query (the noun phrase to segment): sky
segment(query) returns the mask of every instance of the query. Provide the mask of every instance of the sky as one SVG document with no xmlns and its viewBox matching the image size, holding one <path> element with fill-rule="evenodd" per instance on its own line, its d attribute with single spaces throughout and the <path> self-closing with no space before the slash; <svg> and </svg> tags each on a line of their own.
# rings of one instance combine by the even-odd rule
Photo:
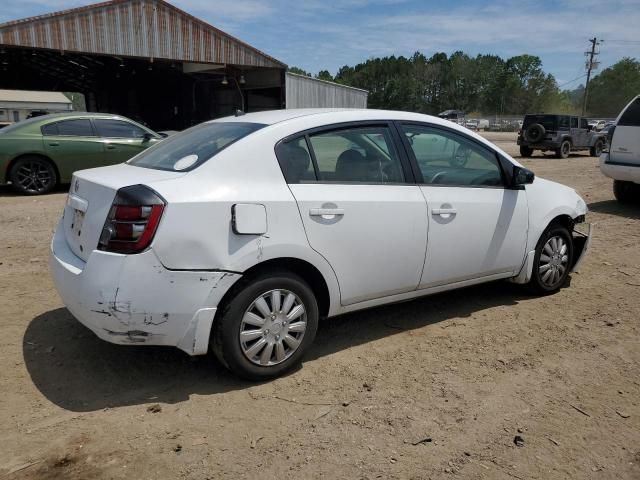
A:
<svg viewBox="0 0 640 480">
<path fill-rule="evenodd" d="M 296 66 L 313 73 L 326 69 L 335 74 L 342 65 L 355 65 L 373 57 L 396 55 L 410 56 L 417 50 L 429 56 L 436 52 L 452 53 L 461 50 L 471 55 L 494 54 L 505 58 L 525 53 L 540 56 L 545 72 L 552 73 L 563 88 L 574 88 L 584 82 L 584 52 L 590 48 L 589 39 L 595 37 L 605 40 L 599 47 L 600 71 L 626 56 L 640 59 L 640 0 L 483 0 L 438 1 L 424 0 L 169 0 L 175 5 L 291 66 Z M 92 2 L 73 0 L 0 0 L 0 22 L 86 5 Z"/>
</svg>

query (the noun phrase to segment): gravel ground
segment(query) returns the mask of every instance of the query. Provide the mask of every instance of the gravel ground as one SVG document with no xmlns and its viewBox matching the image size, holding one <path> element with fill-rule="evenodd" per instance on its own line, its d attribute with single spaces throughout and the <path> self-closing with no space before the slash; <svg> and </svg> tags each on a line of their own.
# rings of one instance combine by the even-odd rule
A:
<svg viewBox="0 0 640 480">
<path fill-rule="evenodd" d="M 612 199 L 611 181 L 600 174 L 596 159 L 581 154 L 562 161 L 538 155 L 523 163 L 538 175 L 576 187 L 589 205 L 596 232 L 589 257 L 568 288 L 545 298 L 530 297 L 514 285 L 498 282 L 330 319 L 321 325 L 316 342 L 301 368 L 285 378 L 262 384 L 245 383 L 226 373 L 211 356 L 191 358 L 177 350 L 151 347 L 119 347 L 102 342 L 73 319 L 54 291 L 47 269 L 48 242 L 65 200 L 64 190 L 40 198 L 16 197 L 6 189 L 0 190 L 0 276 L 1 380 L 4 394 L 0 397 L 0 474 L 1 478 L 74 479 L 354 478 L 640 479 L 640 301 L 640 207 L 621 206 Z M 515 134 L 487 133 L 488 138 L 515 155 Z"/>
</svg>

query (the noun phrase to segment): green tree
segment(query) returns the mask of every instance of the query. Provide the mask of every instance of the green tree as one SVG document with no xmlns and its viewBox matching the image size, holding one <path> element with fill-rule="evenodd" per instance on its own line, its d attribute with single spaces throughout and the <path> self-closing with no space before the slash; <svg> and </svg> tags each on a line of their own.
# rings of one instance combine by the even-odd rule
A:
<svg viewBox="0 0 640 480">
<path fill-rule="evenodd" d="M 589 88 L 587 111 L 591 116 L 616 117 L 631 99 L 640 93 L 640 63 L 636 59 L 628 58 L 624 58 L 612 66 L 604 70 L 598 75 L 594 77 L 590 83 Z"/>
<path fill-rule="evenodd" d="M 311 77 L 312 75 L 304 70 L 298 67 L 294 66 L 290 66 L 287 70 L 288 71 L 291 73 Z"/>
<path fill-rule="evenodd" d="M 328 70 L 321 70 L 316 76 L 315 78 L 326 81 L 330 81 L 333 82 L 334 80 L 333 76 L 332 76 Z"/>
</svg>

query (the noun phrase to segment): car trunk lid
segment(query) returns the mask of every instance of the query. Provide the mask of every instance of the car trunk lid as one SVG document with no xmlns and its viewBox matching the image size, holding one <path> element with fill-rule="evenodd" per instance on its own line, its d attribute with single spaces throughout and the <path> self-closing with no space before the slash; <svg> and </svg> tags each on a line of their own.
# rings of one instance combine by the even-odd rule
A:
<svg viewBox="0 0 640 480">
<path fill-rule="evenodd" d="M 67 243 L 74 254 L 86 262 L 92 251 L 97 248 L 101 233 L 115 197 L 119 189 L 127 186 L 141 184 L 152 187 L 152 184 L 181 177 L 184 173 L 172 172 L 136 167 L 125 164 L 79 171 L 74 173 L 72 180 L 67 202 L 64 209 L 62 226 Z"/>
</svg>

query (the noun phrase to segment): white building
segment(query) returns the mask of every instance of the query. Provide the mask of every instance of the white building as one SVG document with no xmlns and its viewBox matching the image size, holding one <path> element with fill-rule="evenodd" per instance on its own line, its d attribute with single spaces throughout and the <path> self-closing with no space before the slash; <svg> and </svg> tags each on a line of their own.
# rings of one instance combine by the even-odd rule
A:
<svg viewBox="0 0 640 480">
<path fill-rule="evenodd" d="M 17 122 L 26 119 L 29 114 L 34 111 L 44 111 L 48 113 L 64 112 L 73 110 L 72 102 L 61 92 L 30 91 L 16 90 L 0 90 L 0 122 L 6 123 L 11 122 Z"/>
</svg>

